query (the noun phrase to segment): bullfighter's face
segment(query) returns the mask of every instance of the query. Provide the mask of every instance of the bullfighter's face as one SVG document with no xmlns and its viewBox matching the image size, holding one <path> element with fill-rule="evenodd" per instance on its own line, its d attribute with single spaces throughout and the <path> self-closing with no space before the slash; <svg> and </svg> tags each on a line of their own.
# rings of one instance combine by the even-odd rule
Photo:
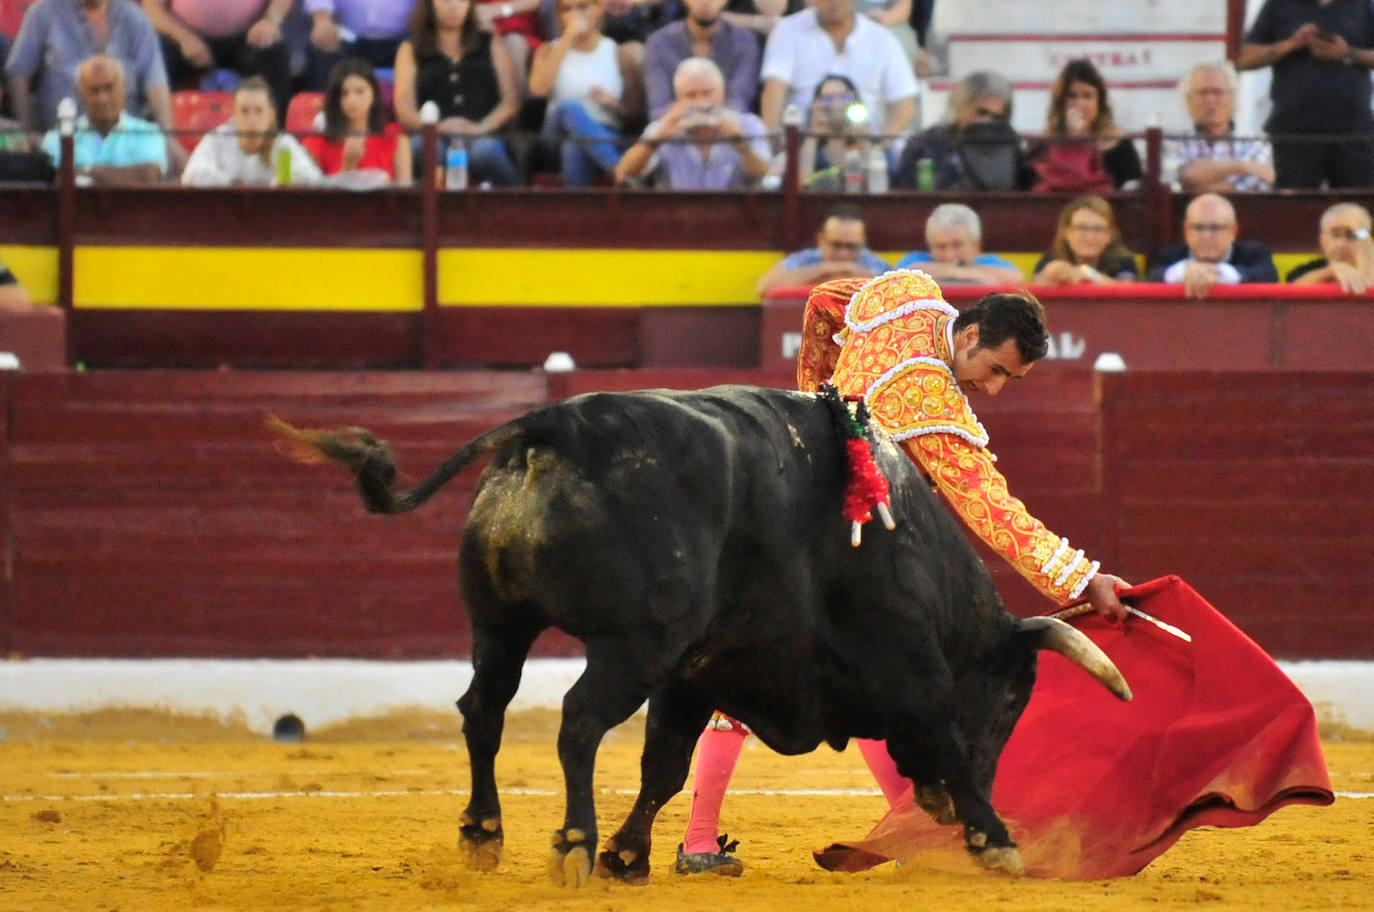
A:
<svg viewBox="0 0 1374 912">
<path fill-rule="evenodd" d="M 995 348 L 979 345 L 979 326 L 973 323 L 955 334 L 952 369 L 957 383 L 966 394 L 981 392 L 991 396 L 997 395 L 1009 379 L 1020 379 L 1026 375 L 1033 365 L 1023 362 L 1015 338 L 1008 338 Z"/>
</svg>

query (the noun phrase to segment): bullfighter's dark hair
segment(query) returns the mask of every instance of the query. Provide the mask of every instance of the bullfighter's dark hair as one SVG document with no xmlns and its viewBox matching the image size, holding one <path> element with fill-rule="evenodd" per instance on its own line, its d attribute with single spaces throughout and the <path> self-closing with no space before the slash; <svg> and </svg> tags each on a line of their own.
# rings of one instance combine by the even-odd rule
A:
<svg viewBox="0 0 1374 912">
<path fill-rule="evenodd" d="M 957 332 L 972 324 L 977 324 L 979 328 L 978 347 L 997 348 L 1009 338 L 1014 338 L 1022 359 L 1027 365 L 1047 355 L 1048 349 L 1048 331 L 1043 307 L 1036 297 L 1027 290 L 1012 292 L 1000 292 L 987 295 L 956 317 L 953 329 Z"/>
</svg>

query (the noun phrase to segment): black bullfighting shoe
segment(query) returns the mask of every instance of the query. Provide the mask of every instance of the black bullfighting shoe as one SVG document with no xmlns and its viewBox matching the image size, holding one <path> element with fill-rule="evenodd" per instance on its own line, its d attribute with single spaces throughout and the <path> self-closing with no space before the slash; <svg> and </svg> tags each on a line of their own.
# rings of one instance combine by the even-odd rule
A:
<svg viewBox="0 0 1374 912">
<path fill-rule="evenodd" d="M 738 840 L 728 841 L 728 835 L 720 835 L 718 841 L 721 850 L 717 852 L 685 853 L 681 843 L 677 848 L 677 855 L 674 869 L 676 874 L 683 875 L 707 873 L 724 876 L 737 877 L 742 874 L 743 864 L 739 858 L 732 854 L 738 846 Z"/>
</svg>

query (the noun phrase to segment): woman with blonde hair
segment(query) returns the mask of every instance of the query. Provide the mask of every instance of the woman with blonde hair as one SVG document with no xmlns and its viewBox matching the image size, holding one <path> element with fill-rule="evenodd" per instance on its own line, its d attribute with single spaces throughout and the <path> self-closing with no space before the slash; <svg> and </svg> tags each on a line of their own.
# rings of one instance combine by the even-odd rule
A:
<svg viewBox="0 0 1374 912">
<path fill-rule="evenodd" d="M 1123 245 L 1110 204 L 1100 196 L 1088 195 L 1075 199 L 1062 208 L 1058 218 L 1056 233 L 1051 249 L 1044 254 L 1034 269 L 1032 285 L 1069 285 L 1083 283 L 1109 284 L 1139 280 L 1139 268 L 1134 254 Z"/>
<path fill-rule="evenodd" d="M 279 183 L 279 170 L 293 183 L 315 183 L 323 176 L 315 161 L 295 138 L 279 129 L 278 112 L 268 83 L 261 76 L 252 76 L 241 82 L 234 93 L 230 120 L 205 135 L 190 155 L 181 178 L 183 184 L 193 186 L 266 186 Z M 276 161 L 284 154 L 289 160 L 289 169 L 279 169 Z"/>
</svg>

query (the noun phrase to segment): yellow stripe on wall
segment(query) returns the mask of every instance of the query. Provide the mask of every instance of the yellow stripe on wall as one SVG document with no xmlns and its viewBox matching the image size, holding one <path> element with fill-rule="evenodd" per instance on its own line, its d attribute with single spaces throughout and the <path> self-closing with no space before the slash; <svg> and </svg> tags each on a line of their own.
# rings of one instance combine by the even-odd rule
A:
<svg viewBox="0 0 1374 912">
<path fill-rule="evenodd" d="M 80 308 L 385 311 L 420 311 L 423 303 L 422 254 L 414 250 L 323 248 L 209 248 L 81 246 L 75 250 L 75 307 Z"/>
<path fill-rule="evenodd" d="M 779 254 L 767 251 L 480 248 L 451 248 L 439 251 L 439 301 L 445 305 L 610 306 L 738 305 L 757 303 L 756 280 L 781 258 Z"/>
<path fill-rule="evenodd" d="M 58 247 L 18 246 L 0 245 L 0 259 L 25 288 L 33 302 L 43 304 L 55 304 L 58 296 Z"/>
</svg>

